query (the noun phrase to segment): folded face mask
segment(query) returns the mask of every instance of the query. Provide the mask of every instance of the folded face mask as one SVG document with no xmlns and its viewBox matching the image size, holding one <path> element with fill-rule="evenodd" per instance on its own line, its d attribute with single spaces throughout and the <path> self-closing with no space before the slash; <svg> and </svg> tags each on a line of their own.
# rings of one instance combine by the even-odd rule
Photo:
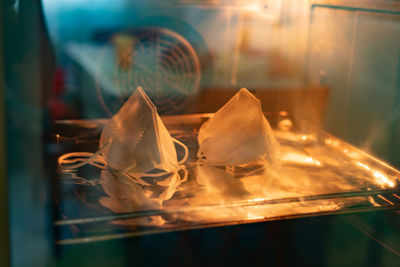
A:
<svg viewBox="0 0 400 267">
<path fill-rule="evenodd" d="M 154 105 L 145 93 L 141 87 L 138 87 L 117 113 L 107 122 L 100 137 L 99 150 L 86 160 L 80 159 L 71 160 L 66 158 L 85 156 L 89 153 L 78 152 L 66 154 L 59 158 L 59 164 L 79 162 L 79 163 L 68 167 L 71 168 L 76 168 L 88 163 L 94 164 L 100 160 L 106 166 L 118 171 L 130 174 L 135 177 L 146 176 L 159 176 L 168 173 L 177 172 L 180 163 L 182 163 L 186 160 L 188 153 L 186 146 L 179 141 L 171 137 L 168 131 L 159 116 Z M 177 155 L 174 143 L 182 146 L 185 151 L 185 155 L 182 160 L 178 162 Z M 157 169 L 157 173 L 146 173 Z"/>
<path fill-rule="evenodd" d="M 263 114 L 260 101 L 246 89 L 244 88 L 237 93 L 220 109 L 206 122 L 202 125 L 199 131 L 198 138 L 199 148 L 198 157 L 205 157 L 211 163 L 215 165 L 234 165 L 246 163 L 261 159 L 265 159 L 272 163 L 276 162 L 279 158 L 279 144 L 273 134 L 269 123 Z"/>
<path fill-rule="evenodd" d="M 180 143 L 172 138 L 159 116 L 154 105 L 140 86 L 137 89 L 114 116 L 109 120 L 102 133 L 100 139 L 100 147 L 104 147 L 102 154 L 111 168 L 128 172 L 137 173 L 142 173 L 150 171 L 154 169 L 160 169 L 168 172 L 172 172 L 178 168 L 177 156 L 175 148 L 174 142 Z"/>
</svg>

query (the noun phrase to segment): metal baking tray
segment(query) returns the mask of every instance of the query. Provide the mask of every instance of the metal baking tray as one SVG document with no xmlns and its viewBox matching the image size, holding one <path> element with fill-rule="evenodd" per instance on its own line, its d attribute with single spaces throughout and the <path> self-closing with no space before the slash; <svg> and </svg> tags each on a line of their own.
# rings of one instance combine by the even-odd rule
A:
<svg viewBox="0 0 400 267">
<path fill-rule="evenodd" d="M 137 183 L 130 177 L 108 170 L 102 170 L 90 165 L 84 166 L 78 169 L 65 171 L 57 167 L 57 158 L 64 153 L 79 151 L 95 152 L 98 148 L 99 137 L 106 120 L 64 120 L 55 122 L 52 136 L 46 150 L 52 163 L 54 198 L 56 243 L 60 245 L 91 242 L 181 230 L 322 215 L 358 212 L 385 209 L 395 209 L 400 207 L 400 189 L 399 184 L 400 172 L 384 162 L 317 128 L 300 126 L 286 111 L 265 113 L 281 146 L 281 160 L 277 165 L 264 166 L 258 162 L 237 166 L 233 169 L 228 166 L 211 166 L 205 171 L 199 171 L 199 161 L 196 157 L 198 147 L 197 138 L 198 128 L 213 114 L 196 114 L 165 116 L 161 117 L 171 135 L 185 144 L 189 150 L 189 156 L 176 177 L 168 176 L 143 178 L 143 183 Z M 184 152 L 177 146 L 178 157 Z M 188 174 L 185 180 L 183 172 Z"/>
</svg>

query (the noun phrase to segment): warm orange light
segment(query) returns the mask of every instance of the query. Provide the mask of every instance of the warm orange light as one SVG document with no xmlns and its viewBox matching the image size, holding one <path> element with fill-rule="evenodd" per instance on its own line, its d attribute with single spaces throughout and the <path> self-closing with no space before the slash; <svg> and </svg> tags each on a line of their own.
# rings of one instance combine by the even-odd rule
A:
<svg viewBox="0 0 400 267">
<path fill-rule="evenodd" d="M 246 9 L 250 11 L 259 12 L 261 12 L 261 9 L 259 5 L 254 3 L 255 4 L 252 4 L 248 6 L 247 7 Z"/>
<path fill-rule="evenodd" d="M 294 163 L 308 165 L 312 165 L 319 166 L 323 165 L 319 161 L 314 159 L 314 158 L 300 154 L 290 152 L 290 153 L 285 154 L 281 159 L 286 162 L 290 163 Z"/>
<path fill-rule="evenodd" d="M 385 186 L 394 187 L 395 185 L 395 183 L 385 175 L 381 172 L 376 170 L 371 169 L 369 166 L 365 164 L 360 162 L 356 162 L 357 165 L 361 167 L 367 171 L 371 172 L 375 179 L 375 182 L 379 185 L 385 187 Z"/>
<path fill-rule="evenodd" d="M 394 187 L 395 185 L 396 184 L 392 181 L 386 176 L 380 172 L 378 171 L 373 171 L 373 174 L 376 179 L 376 182 L 381 185 L 384 186 L 386 185 L 390 187 Z"/>
<path fill-rule="evenodd" d="M 360 162 L 356 162 L 357 165 L 367 170 L 368 171 L 370 171 L 371 170 L 369 166 Z"/>
<path fill-rule="evenodd" d="M 376 207 L 380 207 L 381 205 L 376 202 L 372 196 L 369 196 L 368 199 L 371 204 Z"/>
</svg>

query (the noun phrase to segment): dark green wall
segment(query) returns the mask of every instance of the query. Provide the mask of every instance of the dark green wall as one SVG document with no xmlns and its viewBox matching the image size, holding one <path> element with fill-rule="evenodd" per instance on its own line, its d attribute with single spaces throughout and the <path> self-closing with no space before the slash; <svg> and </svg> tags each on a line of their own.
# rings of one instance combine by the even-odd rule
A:
<svg viewBox="0 0 400 267">
<path fill-rule="evenodd" d="M 0 266 L 9 266 L 9 253 L 8 218 L 8 205 L 7 196 L 6 163 L 6 158 L 5 125 L 5 118 L 4 85 L 5 87 L 3 72 L 3 27 L 4 23 L 1 23 L 0 26 L 0 249 Z M 4 18 L 3 17 L 3 9 L 1 4 L 0 6 L 0 17 Z"/>
</svg>

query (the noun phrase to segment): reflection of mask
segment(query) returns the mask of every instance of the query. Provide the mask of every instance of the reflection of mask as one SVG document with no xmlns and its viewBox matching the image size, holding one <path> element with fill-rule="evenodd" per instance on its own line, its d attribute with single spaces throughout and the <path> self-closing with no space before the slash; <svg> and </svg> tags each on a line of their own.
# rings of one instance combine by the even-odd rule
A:
<svg viewBox="0 0 400 267">
<path fill-rule="evenodd" d="M 209 202 L 211 199 L 212 202 L 219 201 L 224 202 L 228 200 L 240 200 L 247 199 L 250 195 L 244 188 L 242 182 L 238 179 L 234 178 L 231 174 L 221 169 L 214 167 L 207 162 L 208 161 L 200 160 L 199 161 L 196 166 L 197 174 L 197 182 L 205 187 L 205 191 L 209 194 Z"/>
<path fill-rule="evenodd" d="M 232 165 L 241 164 L 256 160 L 265 157 L 267 161 L 274 162 L 279 158 L 279 144 L 273 135 L 271 128 L 262 111 L 261 104 L 259 100 L 246 89 L 244 88 L 237 93 L 205 123 L 201 127 L 198 134 L 199 150 L 199 156 L 205 156 L 210 163 L 215 164 L 223 164 Z"/>
<path fill-rule="evenodd" d="M 102 206 L 116 213 L 123 213 L 147 210 L 158 209 L 160 208 L 160 204 L 154 200 L 148 199 L 145 193 L 141 187 L 130 179 L 117 172 L 115 174 L 108 171 L 102 171 L 101 174 L 100 184 L 108 197 L 102 197 L 98 200 Z M 150 216 L 150 217 L 130 219 L 113 221 L 114 224 L 129 225 L 162 225 L 165 221 L 159 216 Z"/>
<path fill-rule="evenodd" d="M 177 155 L 175 150 L 174 141 L 181 145 L 183 145 L 172 138 L 160 118 L 154 105 L 140 86 L 137 89 L 114 116 L 107 123 L 100 137 L 100 146 L 102 149 L 102 154 L 112 169 L 134 173 L 142 173 L 150 171 L 156 168 L 168 172 L 172 172 L 178 169 Z"/>
<path fill-rule="evenodd" d="M 100 197 L 100 203 L 104 206 L 110 209 L 115 213 L 130 212 L 149 209 L 153 209 L 160 208 L 159 202 L 152 200 L 148 199 L 146 195 L 141 186 L 136 183 L 132 180 L 120 174 L 116 173 L 112 173 L 108 171 L 102 171 L 100 183 L 102 187 L 105 192 L 109 197 Z"/>
<path fill-rule="evenodd" d="M 170 199 L 175 192 L 179 190 L 179 185 L 186 180 L 180 180 L 180 175 L 177 173 L 173 173 L 161 181 L 154 183 L 157 184 L 151 187 L 147 186 L 147 190 L 130 178 L 131 177 L 118 172 L 111 172 L 107 170 L 102 170 L 101 175 L 100 184 L 107 195 L 107 197 L 100 197 L 99 201 L 102 206 L 116 213 L 122 213 L 142 211 L 148 210 L 161 209 L 164 201 Z M 118 220 L 112 222 L 116 224 L 127 225 L 156 225 L 161 226 L 165 221 L 159 216 L 150 216 L 151 217 Z M 187 177 L 186 173 L 183 177 Z"/>
</svg>

